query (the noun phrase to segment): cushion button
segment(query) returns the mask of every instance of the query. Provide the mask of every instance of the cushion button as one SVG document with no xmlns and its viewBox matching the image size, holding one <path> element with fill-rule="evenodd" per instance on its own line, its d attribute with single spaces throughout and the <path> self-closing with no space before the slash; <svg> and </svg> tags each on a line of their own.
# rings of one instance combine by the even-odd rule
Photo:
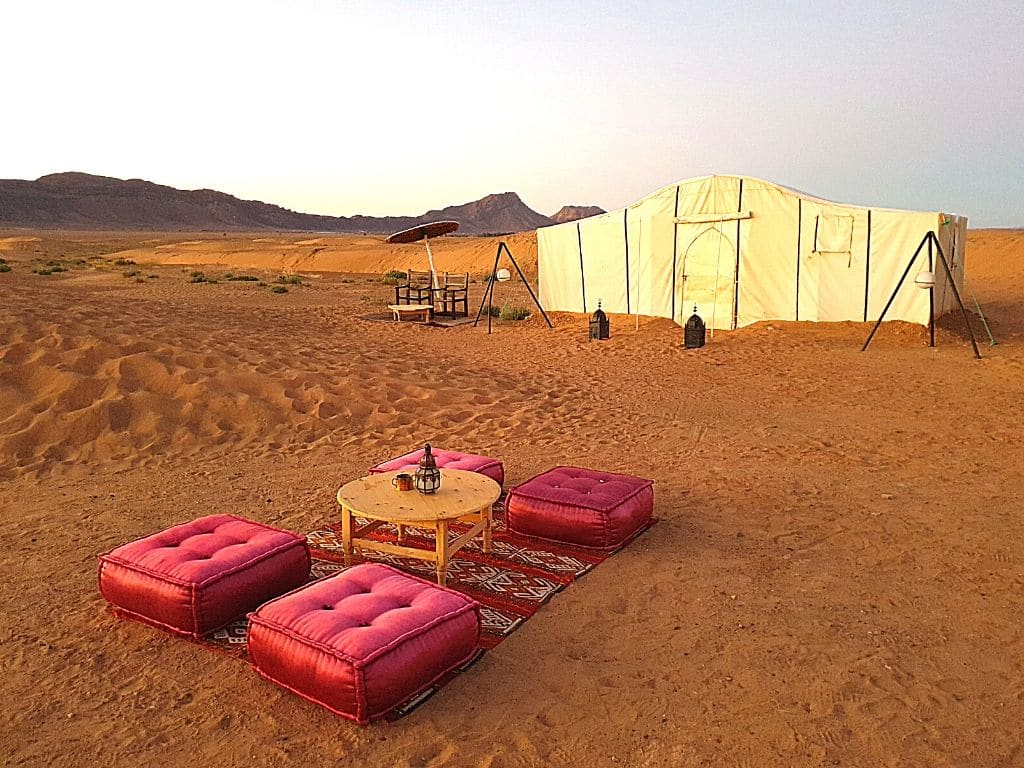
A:
<svg viewBox="0 0 1024 768">
<path fill-rule="evenodd" d="M 334 606 L 328 605 L 322 605 L 322 610 L 328 611 L 334 609 Z"/>
</svg>

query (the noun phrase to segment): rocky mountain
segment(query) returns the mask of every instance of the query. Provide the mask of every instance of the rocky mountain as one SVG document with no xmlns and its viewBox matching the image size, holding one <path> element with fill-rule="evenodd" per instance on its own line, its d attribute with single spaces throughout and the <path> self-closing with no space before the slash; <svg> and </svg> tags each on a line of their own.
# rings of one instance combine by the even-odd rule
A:
<svg viewBox="0 0 1024 768">
<path fill-rule="evenodd" d="M 561 208 L 558 212 L 548 218 L 555 223 L 563 223 L 601 214 L 607 211 L 597 206 L 589 206 L 567 205 Z"/>
<path fill-rule="evenodd" d="M 281 230 L 388 233 L 431 220 L 449 219 L 461 222 L 460 233 L 475 234 L 517 232 L 550 225 L 552 220 L 531 209 L 513 192 L 489 195 L 477 201 L 429 211 L 420 216 L 375 217 L 367 216 L 337 217 L 300 213 L 279 206 L 251 200 L 243 200 L 215 190 L 182 190 L 138 179 L 127 180 L 72 172 L 48 175 L 35 180 L 0 180 L 0 226 L 63 229 L 136 229 L 164 231 L 185 230 L 224 230 L 247 231 L 268 229 Z"/>
</svg>

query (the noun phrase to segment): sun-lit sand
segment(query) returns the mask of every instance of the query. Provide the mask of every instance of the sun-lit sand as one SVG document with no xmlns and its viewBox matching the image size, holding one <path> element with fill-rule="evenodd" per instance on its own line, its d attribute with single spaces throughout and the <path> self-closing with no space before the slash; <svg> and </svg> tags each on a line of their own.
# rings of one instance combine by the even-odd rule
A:
<svg viewBox="0 0 1024 768">
<path fill-rule="evenodd" d="M 426 264 L 422 246 L 389 246 L 371 235 L 0 232 L 0 254 L 13 268 L 0 276 L 0 524 L 4 693 L 0 705 L 0 753 L 10 765 L 300 766 L 1018 765 L 1024 716 L 1024 232 L 988 230 L 970 233 L 966 273 L 1000 343 L 975 362 L 957 316 L 941 320 L 936 351 L 928 349 L 926 328 L 889 323 L 862 354 L 868 324 L 764 323 L 715 337 L 701 352 L 683 350 L 681 329 L 666 320 L 613 316 L 610 341 L 587 343 L 585 317 L 557 313 L 551 331 L 540 321 L 442 329 L 359 319 L 382 311 L 393 291 L 376 277 L 385 270 Z M 618 470 L 655 478 L 657 526 L 555 598 L 522 628 L 411 715 L 395 723 L 360 729 L 262 680 L 239 661 L 107 613 L 96 586 L 96 556 L 118 544 L 200 515 L 226 511 L 303 533 L 336 518 L 335 490 L 367 467 L 426 442 L 503 458 L 509 486 L 560 463 Z M 471 272 L 474 311 L 498 240 L 451 237 L 435 244 L 438 269 Z M 252 274 L 270 285 L 282 271 L 305 276 L 281 295 L 255 282 L 227 282 L 224 273 Z M 509 237 L 513 252 L 531 275 L 537 270 L 535 237 Z M 530 304 L 521 286 L 498 285 L 497 303 Z M 47 276 L 30 273 L 50 260 L 69 270 Z M 189 282 L 200 269 L 217 284 Z"/>
</svg>

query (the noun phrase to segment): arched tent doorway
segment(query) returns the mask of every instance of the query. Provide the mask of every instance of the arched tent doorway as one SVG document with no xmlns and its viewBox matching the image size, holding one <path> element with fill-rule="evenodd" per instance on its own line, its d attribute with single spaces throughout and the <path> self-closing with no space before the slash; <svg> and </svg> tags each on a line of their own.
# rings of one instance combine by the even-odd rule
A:
<svg viewBox="0 0 1024 768">
<path fill-rule="evenodd" d="M 708 328 L 729 329 L 733 328 L 733 318 L 735 291 L 735 268 L 736 246 L 733 240 L 723 232 L 723 222 L 708 223 L 679 223 L 677 235 L 676 276 L 677 293 L 676 310 L 678 316 L 674 319 L 681 324 L 690 316 L 695 305 Z"/>
</svg>

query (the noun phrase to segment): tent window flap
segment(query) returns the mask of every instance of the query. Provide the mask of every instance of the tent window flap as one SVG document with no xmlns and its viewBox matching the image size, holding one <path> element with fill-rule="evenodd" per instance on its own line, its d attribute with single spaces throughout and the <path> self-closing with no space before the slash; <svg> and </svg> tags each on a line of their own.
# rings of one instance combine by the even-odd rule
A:
<svg viewBox="0 0 1024 768">
<path fill-rule="evenodd" d="M 817 217 L 815 229 L 815 239 L 813 251 L 817 253 L 847 253 L 851 251 L 852 245 L 854 216 L 839 216 L 824 214 Z"/>
</svg>

